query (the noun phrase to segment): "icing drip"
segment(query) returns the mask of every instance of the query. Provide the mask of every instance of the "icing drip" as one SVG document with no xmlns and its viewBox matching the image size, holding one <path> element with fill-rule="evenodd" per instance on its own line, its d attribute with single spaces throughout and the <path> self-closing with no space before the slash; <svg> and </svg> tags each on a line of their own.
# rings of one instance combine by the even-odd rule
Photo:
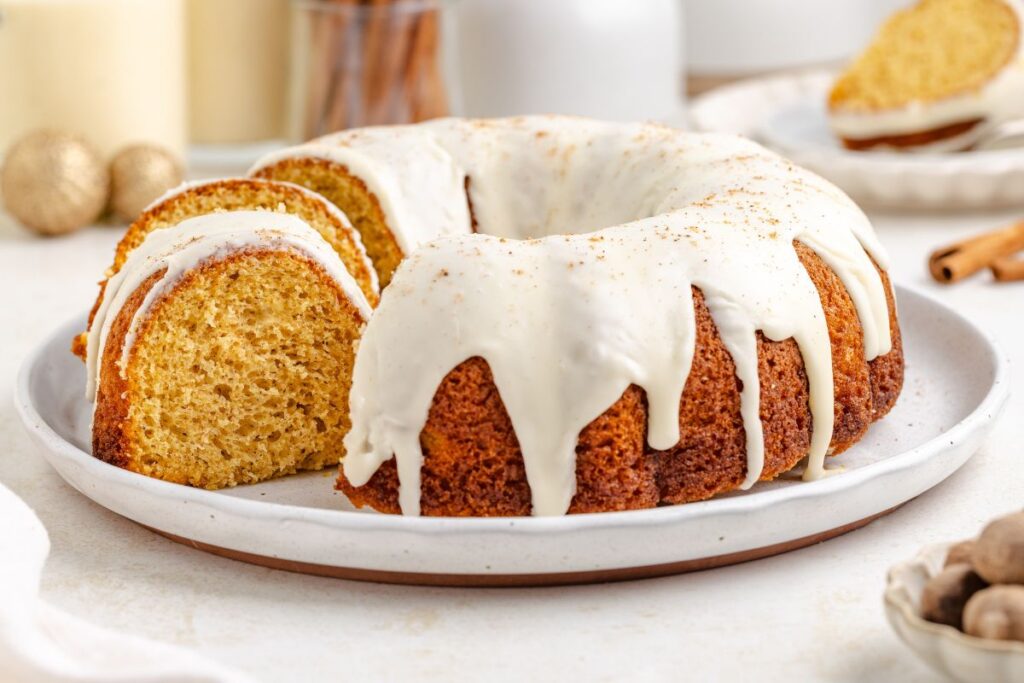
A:
<svg viewBox="0 0 1024 683">
<path fill-rule="evenodd" d="M 942 152 L 963 150 L 975 144 L 995 125 L 1024 116 L 1024 34 L 1024 4 L 1019 0 L 1002 0 L 1016 15 L 1018 28 L 1017 50 L 1007 63 L 982 88 L 932 101 L 917 101 L 903 107 L 871 111 L 854 111 L 838 108 L 828 110 L 830 128 L 840 137 L 857 140 L 904 135 L 934 130 L 953 124 L 980 119 L 980 123 L 965 132 L 948 139 L 942 139 L 925 145 L 901 149 L 924 152 Z"/>
<path fill-rule="evenodd" d="M 174 228 L 151 232 L 140 246 L 131 252 L 121 270 L 108 280 L 103 293 L 103 299 L 89 330 L 87 345 L 87 398 L 94 401 L 99 384 L 100 361 L 111 326 L 130 296 L 153 274 L 164 271 L 158 282 L 152 286 L 132 318 L 124 342 L 119 363 L 122 376 L 140 324 L 152 306 L 179 281 L 182 276 L 202 263 L 220 258 L 243 249 L 290 250 L 314 260 L 337 283 L 365 320 L 370 319 L 371 309 L 358 285 L 349 274 L 337 255 L 321 235 L 302 220 L 292 215 L 268 211 L 236 211 L 210 214 L 185 220 Z"/>
<path fill-rule="evenodd" d="M 414 144 L 402 144 L 403 137 L 401 132 L 411 128 L 390 126 L 357 129 L 336 133 L 297 147 L 287 148 L 264 157 L 250 170 L 250 174 L 285 159 L 300 158 L 320 158 L 339 164 L 365 183 L 378 200 L 388 225 L 402 227 L 393 234 L 403 254 L 409 255 L 420 245 L 442 234 L 464 234 L 471 231 L 469 212 L 464 193 L 465 175 L 432 135 L 418 135 Z M 460 197 L 457 202 L 438 202 L 439 197 Z"/>
<path fill-rule="evenodd" d="M 653 449 L 667 449 L 679 442 L 679 405 L 694 353 L 695 325 L 691 286 L 699 287 L 743 385 L 740 400 L 747 447 L 746 489 L 759 479 L 765 454 L 760 421 L 756 330 L 775 342 L 793 337 L 803 355 L 814 427 L 805 478 L 820 477 L 833 426 L 833 384 L 829 336 L 818 292 L 797 257 L 792 243 L 799 240 L 820 254 L 847 287 L 863 325 L 867 359 L 889 352 L 891 342 L 885 290 L 871 259 L 885 267 L 881 251 L 864 214 L 834 186 L 750 142 L 734 137 L 696 135 L 654 125 L 619 125 L 553 116 L 491 121 L 441 120 L 422 125 L 365 130 L 333 136 L 283 156 L 329 154 L 330 145 L 343 144 L 347 160 L 364 155 L 409 162 L 377 176 L 378 163 L 347 164 L 387 206 L 388 225 L 399 237 L 406 231 L 401 216 L 438 216 L 465 203 L 463 178 L 471 178 L 470 196 L 481 234 L 469 234 L 468 223 L 416 222 L 404 243 L 425 243 L 402 262 L 366 330 L 357 355 L 351 395 L 352 429 L 345 439 L 344 473 L 354 486 L 363 485 L 392 454 L 397 458 L 402 513 L 419 514 L 421 452 L 419 438 L 437 387 L 450 370 L 474 355 L 486 359 L 519 440 L 536 515 L 565 514 L 575 490 L 575 449 L 579 433 L 635 383 L 648 394 L 648 441 Z M 411 184 L 414 178 L 433 175 L 460 180 L 428 194 Z M 412 162 L 421 144 L 429 148 L 432 161 Z"/>
</svg>

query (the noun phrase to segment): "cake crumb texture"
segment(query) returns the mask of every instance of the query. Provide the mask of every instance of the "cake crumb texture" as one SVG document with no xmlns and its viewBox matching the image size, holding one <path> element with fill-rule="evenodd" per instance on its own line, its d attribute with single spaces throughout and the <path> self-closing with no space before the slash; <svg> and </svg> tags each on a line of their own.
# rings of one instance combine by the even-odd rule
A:
<svg viewBox="0 0 1024 683">
<path fill-rule="evenodd" d="M 101 360 L 101 380 L 95 415 L 93 453 L 104 460 L 149 476 L 210 489 L 255 482 L 293 472 L 335 465 L 343 454 L 342 438 L 349 428 L 348 398 L 355 347 L 361 330 L 357 314 L 335 283 L 309 258 L 285 251 L 240 251 L 191 271 L 150 309 L 129 352 L 125 379 L 117 370 L 129 323 L 148 291 L 160 277 L 159 272 L 134 292 L 115 319 Z"/>
<path fill-rule="evenodd" d="M 1000 0 L 922 0 L 917 5 L 897 12 L 886 21 L 870 45 L 835 83 L 829 97 L 829 107 L 855 112 L 903 107 L 915 101 L 930 101 L 979 89 L 1009 62 L 1018 47 L 1020 29 L 1016 15 L 1008 5 Z"/>
</svg>

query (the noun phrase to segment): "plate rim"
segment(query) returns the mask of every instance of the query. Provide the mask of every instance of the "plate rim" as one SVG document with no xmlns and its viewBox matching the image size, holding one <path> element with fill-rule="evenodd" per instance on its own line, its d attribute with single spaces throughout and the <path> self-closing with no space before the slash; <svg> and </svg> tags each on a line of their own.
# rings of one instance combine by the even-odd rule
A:
<svg viewBox="0 0 1024 683">
<path fill-rule="evenodd" d="M 960 442 L 997 419 L 1009 396 L 1009 361 L 990 333 L 931 294 L 914 287 L 897 284 L 897 298 L 917 297 L 955 317 L 985 343 L 980 348 L 993 367 L 993 379 L 984 396 L 966 417 L 948 429 L 914 447 L 889 458 L 837 475 L 791 487 L 691 503 L 640 510 L 591 513 L 546 517 L 412 517 L 310 507 L 235 497 L 155 479 L 104 463 L 60 436 L 33 405 L 30 380 L 51 344 L 69 330 L 82 326 L 85 316 L 79 313 L 52 330 L 23 360 L 16 379 L 14 405 L 25 428 L 48 448 L 44 458 L 55 470 L 49 454 L 58 454 L 77 466 L 93 470 L 92 477 L 100 482 L 148 489 L 147 495 L 204 505 L 220 513 L 267 521 L 296 520 L 318 525 L 363 532 L 406 532 L 428 537 L 464 533 L 501 533 L 519 535 L 548 535 L 598 529 L 648 528 L 679 523 L 690 517 L 698 517 L 711 506 L 718 515 L 744 515 L 790 500 L 822 498 L 862 485 L 866 480 L 910 469 L 941 451 L 946 441 Z"/>
<path fill-rule="evenodd" d="M 1008 208 L 1024 204 L 1024 148 L 986 150 L 963 154 L 928 152 L 912 153 L 858 152 L 815 144 L 803 145 L 779 144 L 777 140 L 766 141 L 760 132 L 772 116 L 808 97 L 809 90 L 819 90 L 834 74 L 833 70 L 814 68 L 744 79 L 727 84 L 698 96 L 691 101 L 688 116 L 691 127 L 698 131 L 745 136 L 757 140 L 836 184 L 854 197 L 872 205 L 900 209 L 914 207 L 930 209 L 947 208 Z"/>
<path fill-rule="evenodd" d="M 760 125 L 741 133 L 717 127 L 707 121 L 711 118 L 704 110 L 712 107 L 719 100 L 734 97 L 745 91 L 776 89 L 787 87 L 802 91 L 819 86 L 820 82 L 826 79 L 833 80 L 837 75 L 837 71 L 824 69 L 811 69 L 801 71 L 742 79 L 719 87 L 697 96 L 690 104 L 689 119 L 694 128 L 701 132 L 742 134 L 759 141 L 763 138 L 759 132 L 766 122 L 785 108 L 793 106 L 798 100 L 793 101 L 774 107 L 759 118 Z M 874 164 L 920 166 L 922 170 L 929 169 L 938 161 L 951 166 L 988 168 L 995 163 L 1008 162 L 1015 166 L 1024 166 L 1024 149 L 993 149 L 972 151 L 968 153 L 932 152 L 902 153 L 885 150 L 860 152 L 839 148 L 829 148 L 818 145 L 798 147 L 790 145 L 781 145 L 788 152 L 798 152 L 802 154 L 835 155 L 847 160 Z"/>
<path fill-rule="evenodd" d="M 486 588 L 546 587 L 604 583 L 663 577 L 746 563 L 815 545 L 859 529 L 896 511 L 904 502 L 864 518 L 813 534 L 732 552 L 650 564 L 628 563 L 621 566 L 590 569 L 486 572 L 428 571 L 370 568 L 337 564 L 326 564 L 290 559 L 277 555 L 240 550 L 183 537 L 139 522 L 135 522 L 147 530 L 177 543 L 221 557 L 278 570 L 324 577 L 379 583 L 416 586 Z"/>
</svg>

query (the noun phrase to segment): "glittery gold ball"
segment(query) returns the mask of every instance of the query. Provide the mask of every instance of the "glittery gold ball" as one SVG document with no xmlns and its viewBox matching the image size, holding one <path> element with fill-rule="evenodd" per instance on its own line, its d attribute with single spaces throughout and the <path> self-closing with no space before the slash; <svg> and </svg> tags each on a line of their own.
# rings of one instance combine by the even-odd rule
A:
<svg viewBox="0 0 1024 683">
<path fill-rule="evenodd" d="M 70 134 L 52 131 L 37 131 L 27 135 L 9 147 L 0 177 L 0 185 L 6 210 L 24 225 L 41 233 L 53 235 L 73 231 L 96 220 L 105 208 L 109 187 L 109 180 L 105 167 L 95 150 L 81 138 Z"/>
<path fill-rule="evenodd" d="M 132 221 L 154 200 L 171 188 L 181 183 L 183 178 L 183 170 L 180 162 L 174 154 L 163 148 L 151 145 L 135 145 L 123 149 L 112 160 L 110 170 L 112 188 L 111 195 L 111 207 L 121 218 Z"/>
</svg>

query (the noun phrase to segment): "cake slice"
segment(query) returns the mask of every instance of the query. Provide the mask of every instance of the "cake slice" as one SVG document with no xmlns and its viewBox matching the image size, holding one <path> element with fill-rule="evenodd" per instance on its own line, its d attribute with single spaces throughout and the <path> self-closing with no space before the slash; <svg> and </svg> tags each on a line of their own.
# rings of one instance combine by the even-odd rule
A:
<svg viewBox="0 0 1024 683">
<path fill-rule="evenodd" d="M 343 212 L 321 196 L 297 185 L 269 180 L 244 178 L 230 178 L 193 183 L 187 183 L 170 191 L 147 208 L 129 227 L 117 246 L 113 264 L 106 270 L 105 278 L 111 277 L 119 271 L 131 253 L 152 231 L 176 226 L 186 219 L 220 211 L 259 210 L 282 212 L 295 215 L 319 233 L 337 254 L 359 286 L 371 306 L 376 306 L 379 300 L 379 282 L 359 235 Z M 73 340 L 72 351 L 84 360 L 86 332 Z M 90 322 L 103 295 L 104 280 L 100 285 L 101 291 L 90 315 Z"/>
<path fill-rule="evenodd" d="M 92 434 L 93 456 L 115 465 L 168 481 L 212 489 L 260 481 L 285 474 L 335 465 L 343 454 L 342 439 L 349 429 L 348 396 L 356 343 L 372 309 L 328 241 L 296 216 L 264 211 L 218 213 L 187 220 L 170 229 L 151 232 L 127 257 L 106 285 L 87 340 L 88 396 L 95 400 Z"/>
<path fill-rule="evenodd" d="M 302 186 L 324 196 L 349 216 L 359 233 L 378 276 L 382 288 L 388 285 L 395 270 L 407 254 L 388 227 L 384 211 L 377 196 L 367 185 L 365 181 L 352 173 L 347 164 L 332 158 L 329 147 L 308 145 L 301 148 L 301 154 L 293 158 L 277 158 L 253 170 L 253 175 L 259 178 L 283 181 Z"/>
<path fill-rule="evenodd" d="M 1021 38 L 1021 5 L 1019 0 L 922 0 L 911 8 L 899 11 L 887 20 L 869 46 L 835 82 L 827 100 L 830 126 L 848 149 L 858 150 L 877 148 L 941 151 L 968 149 L 980 138 L 989 124 L 1024 115 L 1024 53 Z"/>
<path fill-rule="evenodd" d="M 335 204 L 348 216 L 359 233 L 384 288 L 388 285 L 399 264 L 423 245 L 445 235 L 470 233 L 474 230 L 473 207 L 468 195 L 469 177 L 440 141 L 444 122 L 434 126 L 380 126 L 342 131 L 321 137 L 308 143 L 274 152 L 258 160 L 250 172 L 250 176 L 294 183 L 316 192 Z M 458 196 L 458 202 L 439 201 Z M 487 126 L 477 120 L 474 125 Z"/>
</svg>

